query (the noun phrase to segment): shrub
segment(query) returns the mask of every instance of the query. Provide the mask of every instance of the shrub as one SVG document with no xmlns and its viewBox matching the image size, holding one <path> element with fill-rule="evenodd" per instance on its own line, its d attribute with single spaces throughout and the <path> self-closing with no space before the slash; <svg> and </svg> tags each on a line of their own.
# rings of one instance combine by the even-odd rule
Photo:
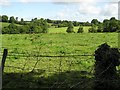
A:
<svg viewBox="0 0 120 90">
<path fill-rule="evenodd" d="M 69 22 L 68 28 L 67 28 L 66 32 L 69 33 L 74 33 L 74 29 L 73 31 L 74 26 L 73 26 L 72 22 Z"/>
<path fill-rule="evenodd" d="M 96 33 L 97 31 L 97 26 L 93 24 L 91 28 L 88 29 L 88 32 L 92 33 Z"/>
<path fill-rule="evenodd" d="M 78 33 L 83 33 L 83 28 L 84 27 L 80 26 L 77 32 Z"/>
</svg>

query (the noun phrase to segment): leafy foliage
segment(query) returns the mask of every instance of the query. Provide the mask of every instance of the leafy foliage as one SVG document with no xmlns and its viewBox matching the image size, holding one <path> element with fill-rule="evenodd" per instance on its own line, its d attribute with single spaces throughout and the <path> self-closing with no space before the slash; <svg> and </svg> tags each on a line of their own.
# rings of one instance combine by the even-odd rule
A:
<svg viewBox="0 0 120 90">
<path fill-rule="evenodd" d="M 84 27 L 80 26 L 77 32 L 78 33 L 83 33 L 83 28 Z"/>
<path fill-rule="evenodd" d="M 96 33 L 97 31 L 97 26 L 93 24 L 91 28 L 90 27 L 88 32 L 92 33 Z"/>
<path fill-rule="evenodd" d="M 72 22 L 69 22 L 68 28 L 67 28 L 66 32 L 69 33 L 74 33 L 74 29 L 73 31 L 74 26 L 73 26 Z"/>
<path fill-rule="evenodd" d="M 4 26 L 2 31 L 4 31 L 1 33 L 6 34 L 12 34 L 25 33 L 47 33 L 48 31 L 48 26 L 46 20 L 42 19 L 38 20 L 35 20 L 31 22 L 27 25 L 18 26 L 14 24 L 16 23 L 11 23 L 9 26 L 5 27 Z M 23 18 L 21 21 L 21 24 L 24 24 Z M 14 19 L 11 19 L 11 22 L 14 22 Z"/>
<path fill-rule="evenodd" d="M 8 22 L 8 16 L 6 15 L 4 15 L 0 18 L 2 18 L 2 22 Z"/>
</svg>

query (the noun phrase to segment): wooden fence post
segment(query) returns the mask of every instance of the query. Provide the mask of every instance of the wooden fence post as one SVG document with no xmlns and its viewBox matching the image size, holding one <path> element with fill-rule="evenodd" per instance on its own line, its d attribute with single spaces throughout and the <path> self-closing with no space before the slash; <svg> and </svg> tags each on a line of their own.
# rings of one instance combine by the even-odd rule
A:
<svg viewBox="0 0 120 90">
<path fill-rule="evenodd" d="M 4 71 L 4 67 L 6 59 L 8 53 L 8 49 L 4 49 L 2 60 L 2 66 L 1 64 L 2 68 L 2 73 Z"/>
</svg>

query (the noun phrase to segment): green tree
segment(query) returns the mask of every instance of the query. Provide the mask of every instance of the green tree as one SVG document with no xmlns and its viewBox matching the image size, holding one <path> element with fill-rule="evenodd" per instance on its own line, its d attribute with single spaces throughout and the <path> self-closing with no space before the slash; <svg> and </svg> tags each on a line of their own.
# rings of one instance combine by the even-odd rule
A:
<svg viewBox="0 0 120 90">
<path fill-rule="evenodd" d="M 23 18 L 21 18 L 21 21 L 19 23 L 22 25 L 26 25 L 26 24 Z"/>
<path fill-rule="evenodd" d="M 92 33 L 96 33 L 97 31 L 97 26 L 93 24 L 92 23 L 92 27 L 88 29 L 89 31 L 88 32 Z"/>
<path fill-rule="evenodd" d="M 14 16 L 11 16 L 9 22 L 11 23 L 15 23 L 16 20 L 15 20 Z"/>
<path fill-rule="evenodd" d="M 83 33 L 83 26 L 80 26 L 77 32 L 78 33 Z"/>
<path fill-rule="evenodd" d="M 3 27 L 2 30 L 2 34 L 10 34 L 10 29 L 7 27 Z"/>
<path fill-rule="evenodd" d="M 98 25 L 100 23 L 97 19 L 93 19 L 91 22 L 91 24 Z"/>
<path fill-rule="evenodd" d="M 2 15 L 2 22 L 8 22 L 8 16 L 6 15 Z"/>
<path fill-rule="evenodd" d="M 103 24 L 103 32 L 109 32 L 110 31 L 109 26 L 110 21 L 108 19 L 104 19 Z"/>
<path fill-rule="evenodd" d="M 8 27 L 10 31 L 10 34 L 18 34 L 19 33 L 18 28 L 14 23 L 11 23 L 11 25 L 10 23 Z"/>
<path fill-rule="evenodd" d="M 74 29 L 73 31 L 74 27 L 72 22 L 69 22 L 68 27 L 66 31 L 68 33 L 74 33 Z"/>
<path fill-rule="evenodd" d="M 18 17 L 16 17 L 16 21 L 18 21 Z"/>
<path fill-rule="evenodd" d="M 47 20 L 47 23 L 53 23 L 53 21 L 49 19 L 45 19 Z"/>
<path fill-rule="evenodd" d="M 103 32 L 103 24 L 99 24 L 98 27 L 97 32 Z"/>
<path fill-rule="evenodd" d="M 118 20 L 118 24 L 117 27 L 118 25 L 117 32 L 120 32 L 120 20 Z"/>
<path fill-rule="evenodd" d="M 80 25 L 79 22 L 75 21 L 73 23 L 74 26 L 79 26 Z"/>
<path fill-rule="evenodd" d="M 42 29 L 42 33 L 48 33 L 48 28 L 47 21 L 45 20 L 41 23 L 43 24 Z"/>
<path fill-rule="evenodd" d="M 40 26 L 36 26 L 34 29 L 34 33 L 42 33 L 42 28 Z"/>
<path fill-rule="evenodd" d="M 118 27 L 118 21 L 114 18 L 116 17 L 112 17 L 110 20 L 109 27 L 110 32 L 114 32 L 117 31 Z"/>
<path fill-rule="evenodd" d="M 22 25 L 24 26 L 19 26 L 18 29 L 20 33 L 25 33 L 23 34 L 28 33 L 29 33 L 30 28 L 29 25 Z"/>
</svg>

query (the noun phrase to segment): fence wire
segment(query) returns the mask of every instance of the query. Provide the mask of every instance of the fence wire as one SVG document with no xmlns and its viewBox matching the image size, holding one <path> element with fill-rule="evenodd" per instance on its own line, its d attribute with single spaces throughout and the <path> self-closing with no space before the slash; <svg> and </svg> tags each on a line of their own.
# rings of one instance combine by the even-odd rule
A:
<svg viewBox="0 0 120 90">
<path fill-rule="evenodd" d="M 27 88 L 25 87 L 32 88 L 50 88 L 48 89 L 57 88 L 68 88 L 68 90 L 74 88 L 81 88 L 87 90 L 88 88 L 92 88 L 94 80 L 93 81 L 94 75 L 94 62 L 95 62 L 94 58 L 94 54 L 72 55 L 68 55 L 63 54 L 57 55 L 45 55 L 38 53 L 25 53 L 27 54 L 21 53 L 17 53 L 19 54 L 13 53 L 9 53 L 5 64 L 4 75 L 3 87 L 9 86 L 10 82 L 8 83 L 4 83 L 7 81 L 12 80 L 13 83 L 17 83 L 17 85 L 13 87 L 16 87 L 14 88 L 21 87 Z M 118 66 L 117 68 L 119 68 Z M 24 81 L 24 85 L 23 83 Z M 119 72 L 119 69 L 118 70 Z M 7 79 L 9 80 L 6 80 Z"/>
</svg>

